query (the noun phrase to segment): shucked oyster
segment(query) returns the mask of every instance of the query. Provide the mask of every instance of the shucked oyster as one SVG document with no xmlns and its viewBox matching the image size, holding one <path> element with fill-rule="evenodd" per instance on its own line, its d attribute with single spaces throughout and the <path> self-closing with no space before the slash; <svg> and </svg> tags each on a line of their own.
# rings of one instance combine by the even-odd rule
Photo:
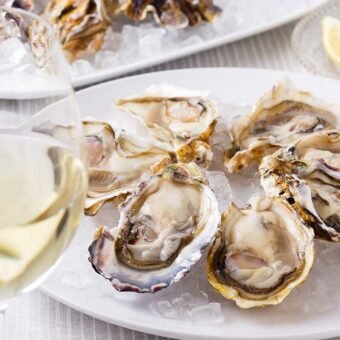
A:
<svg viewBox="0 0 340 340">
<path fill-rule="evenodd" d="M 92 121 L 83 122 L 84 140 L 85 149 L 89 168 L 89 182 L 88 197 L 85 203 L 85 211 L 90 215 L 95 214 L 105 201 L 109 200 L 132 191 L 138 186 L 140 182 L 146 180 L 153 172 L 152 168 L 157 172 L 157 165 L 164 163 L 170 162 L 170 157 L 168 152 L 149 145 L 134 144 L 132 139 L 127 137 L 123 134 L 117 134 L 108 123 Z"/>
<path fill-rule="evenodd" d="M 340 241 L 340 131 L 324 131 L 309 135 L 303 138 L 290 147 L 280 150 L 271 156 L 266 157 L 261 164 L 260 169 L 263 186 L 268 193 L 283 197 L 294 207 L 296 211 L 305 221 L 309 225 L 314 228 L 315 234 L 322 238 L 335 241 Z"/>
<path fill-rule="evenodd" d="M 170 149 L 178 153 L 181 161 L 189 161 L 188 150 L 197 151 L 198 158 L 203 158 L 204 152 L 207 158 L 211 158 L 211 151 L 208 141 L 216 123 L 217 113 L 217 108 L 214 102 L 206 98 L 206 94 L 201 92 L 187 90 L 164 84 L 151 87 L 145 91 L 143 96 L 118 100 L 116 103 L 117 107 L 126 111 L 132 114 L 141 120 L 157 143 L 164 143 L 170 145 Z M 195 156 L 191 155 L 191 160 L 195 160 Z"/>
<path fill-rule="evenodd" d="M 181 279 L 199 259 L 202 251 L 212 240 L 217 230 L 220 219 L 217 200 L 196 165 L 192 163 L 170 165 L 160 174 L 151 177 L 146 181 L 142 182 L 137 190 L 120 207 L 121 214 L 118 227 L 111 230 L 105 227 L 100 227 L 97 231 L 94 240 L 89 249 L 90 253 L 90 260 L 95 270 L 109 280 L 118 291 L 133 291 L 141 293 L 153 293 Z"/>
<path fill-rule="evenodd" d="M 219 232 L 209 252 L 207 266 L 208 279 L 212 286 L 226 298 L 234 300 L 239 307 L 246 308 L 278 304 L 286 297 L 293 288 L 300 285 L 306 278 L 312 266 L 314 257 L 314 249 L 313 242 L 314 234 L 312 229 L 305 227 L 297 217 L 292 207 L 283 198 L 267 198 L 255 197 L 245 209 L 240 209 L 232 204 L 223 216 Z"/>
<path fill-rule="evenodd" d="M 111 23 L 106 10 L 104 0 L 51 0 L 41 14 L 50 22 L 54 29 L 69 60 L 71 61 L 89 52 L 94 52 L 100 49 L 103 43 L 105 34 L 107 29 Z"/>
<path fill-rule="evenodd" d="M 145 19 L 149 13 L 152 13 L 157 23 L 158 23 L 164 26 L 179 27 L 193 26 L 204 21 L 212 21 L 221 11 L 221 9 L 214 5 L 212 0 L 202 0 L 198 1 L 192 0 L 149 0 L 145 1 L 131 0 L 127 0 L 122 8 L 127 16 L 135 20 L 141 21 Z"/>
<path fill-rule="evenodd" d="M 310 94 L 296 89 L 287 81 L 276 86 L 262 97 L 256 105 L 254 111 L 236 120 L 231 129 L 231 133 L 237 152 L 231 158 L 226 156 L 225 165 L 229 172 L 235 172 L 255 161 L 260 162 L 264 156 L 271 154 L 281 147 L 287 146 L 307 134 L 317 131 L 335 129 L 337 123 L 335 113 L 340 113 L 340 108 L 338 107 L 327 105 Z"/>
</svg>

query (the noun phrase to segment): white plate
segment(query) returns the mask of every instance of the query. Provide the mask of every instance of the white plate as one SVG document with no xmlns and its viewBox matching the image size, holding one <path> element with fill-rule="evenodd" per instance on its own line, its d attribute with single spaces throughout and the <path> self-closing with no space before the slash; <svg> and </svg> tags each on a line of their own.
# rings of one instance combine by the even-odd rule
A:
<svg viewBox="0 0 340 340">
<path fill-rule="evenodd" d="M 319 259 L 306 283 L 291 294 L 284 303 L 278 306 L 260 309 L 244 310 L 237 308 L 233 302 L 225 300 L 211 288 L 204 275 L 204 257 L 183 280 L 153 295 L 115 292 L 108 282 L 94 272 L 87 260 L 87 249 L 99 218 L 95 221 L 90 218 L 84 218 L 74 241 L 57 269 L 42 286 L 43 291 L 58 300 L 80 311 L 111 323 L 141 331 L 165 336 L 188 339 L 257 339 L 266 337 L 278 339 L 310 339 L 323 338 L 340 335 L 340 298 L 338 293 L 340 284 L 340 270 L 335 269 L 329 277 L 320 277 L 319 269 L 330 265 Z M 77 96 L 84 116 L 90 115 L 110 119 L 113 109 L 113 99 L 138 93 L 151 84 L 166 82 L 179 86 L 201 90 L 209 89 L 212 95 L 224 102 L 240 105 L 250 105 L 267 89 L 284 77 L 289 77 L 299 87 L 312 92 L 325 99 L 336 103 L 339 99 L 340 83 L 330 79 L 288 73 L 249 69 L 220 69 L 195 69 L 164 72 L 132 77 L 107 83 L 78 92 Z M 174 298 L 185 292 L 195 293 L 200 289 L 208 293 L 210 301 L 221 303 L 225 321 L 214 324 L 197 324 L 187 320 L 168 319 L 153 313 L 149 306 L 151 302 Z M 325 291 L 319 290 L 310 293 L 311 288 L 321 279 L 325 284 Z M 299 294 L 299 301 L 309 301 L 308 308 L 303 304 L 295 305 Z M 114 213 L 107 223 L 113 224 L 118 214 Z M 332 245 L 332 250 L 338 252 L 340 258 L 340 245 Z M 317 302 L 325 293 L 328 299 Z M 228 118 L 233 116 L 224 110 L 223 114 Z M 331 304 L 323 305 L 326 300 Z"/>
</svg>

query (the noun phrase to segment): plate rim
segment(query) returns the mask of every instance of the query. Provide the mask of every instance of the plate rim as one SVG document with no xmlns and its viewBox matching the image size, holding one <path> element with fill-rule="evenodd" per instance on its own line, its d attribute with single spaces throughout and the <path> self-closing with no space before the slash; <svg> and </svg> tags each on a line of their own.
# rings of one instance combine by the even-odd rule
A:
<svg viewBox="0 0 340 340">
<path fill-rule="evenodd" d="M 44 281 L 39 288 L 39 290 L 56 300 L 80 312 L 106 322 L 132 330 L 159 336 L 164 336 L 179 339 L 187 339 L 191 340 L 194 338 L 199 340 L 210 339 L 233 339 L 237 340 L 246 339 L 248 340 L 253 339 L 273 339 L 277 340 L 296 339 L 306 340 L 340 336 L 340 325 L 327 330 L 316 330 L 308 332 L 295 330 L 281 335 L 276 335 L 266 336 L 262 334 L 254 334 L 250 336 L 238 335 L 233 334 L 232 338 L 228 337 L 224 334 L 211 336 L 208 338 L 204 335 L 187 331 L 182 329 L 179 331 L 171 327 L 163 325 L 160 327 L 155 327 L 151 328 L 144 323 L 135 319 L 131 321 L 121 318 L 117 318 L 113 319 L 99 313 L 95 312 L 69 301 L 46 286 Z M 283 78 L 288 77 L 304 77 L 317 80 L 318 79 L 336 83 L 340 86 L 338 81 L 332 78 L 323 77 L 308 73 L 295 72 L 278 70 L 251 68 L 223 67 L 205 67 L 201 68 L 190 68 L 152 72 L 144 74 L 140 74 L 113 80 L 103 83 L 91 86 L 87 88 L 77 91 L 76 94 L 85 94 L 93 90 L 93 88 L 99 89 L 103 87 L 109 87 L 113 84 L 118 84 L 122 82 L 131 81 L 135 79 L 145 78 L 174 73 L 184 73 L 196 71 L 209 72 L 223 71 L 233 73 L 243 72 L 266 73 L 275 76 L 279 76 Z"/>
</svg>

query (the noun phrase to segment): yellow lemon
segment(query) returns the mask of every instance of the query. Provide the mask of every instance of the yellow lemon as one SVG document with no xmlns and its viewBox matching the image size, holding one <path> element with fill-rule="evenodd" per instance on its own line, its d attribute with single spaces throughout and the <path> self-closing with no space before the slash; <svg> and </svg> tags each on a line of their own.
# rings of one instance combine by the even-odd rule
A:
<svg viewBox="0 0 340 340">
<path fill-rule="evenodd" d="M 322 23 L 323 45 L 326 52 L 329 57 L 335 64 L 340 65 L 340 20 L 332 17 L 327 16 L 322 19 Z"/>
</svg>

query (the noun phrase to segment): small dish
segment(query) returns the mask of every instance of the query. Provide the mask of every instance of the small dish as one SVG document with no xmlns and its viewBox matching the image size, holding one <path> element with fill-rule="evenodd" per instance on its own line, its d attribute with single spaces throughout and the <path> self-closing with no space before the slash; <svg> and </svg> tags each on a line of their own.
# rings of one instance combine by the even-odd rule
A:
<svg viewBox="0 0 340 340">
<path fill-rule="evenodd" d="M 306 69 L 315 74 L 336 78 L 340 78 L 340 74 L 333 62 L 328 57 L 323 47 L 321 21 L 324 16 L 331 16 L 340 19 L 340 2 L 337 0 L 332 0 L 303 19 L 296 25 L 292 35 L 292 45 L 294 53 Z"/>
</svg>

